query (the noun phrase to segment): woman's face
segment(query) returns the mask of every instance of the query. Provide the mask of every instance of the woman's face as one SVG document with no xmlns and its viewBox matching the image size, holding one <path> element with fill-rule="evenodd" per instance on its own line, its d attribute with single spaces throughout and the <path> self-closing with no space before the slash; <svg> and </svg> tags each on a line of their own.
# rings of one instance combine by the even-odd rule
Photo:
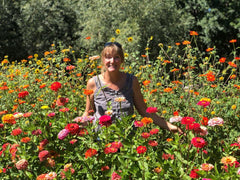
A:
<svg viewBox="0 0 240 180">
<path fill-rule="evenodd" d="M 122 63 L 122 61 L 120 55 L 112 48 L 108 48 L 110 49 L 106 50 L 105 56 L 103 58 L 103 64 L 107 72 L 108 71 L 110 72 L 119 71 L 120 67 Z"/>
</svg>

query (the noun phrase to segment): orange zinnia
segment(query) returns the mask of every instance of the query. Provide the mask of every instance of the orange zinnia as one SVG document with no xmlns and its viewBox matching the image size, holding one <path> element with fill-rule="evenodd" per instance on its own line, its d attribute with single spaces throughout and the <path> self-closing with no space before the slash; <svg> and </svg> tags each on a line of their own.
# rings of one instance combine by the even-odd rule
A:
<svg viewBox="0 0 240 180">
<path fill-rule="evenodd" d="M 145 125 L 152 123 L 153 123 L 153 120 L 152 119 L 148 117 L 145 117 L 141 119 L 141 122 Z"/>
<path fill-rule="evenodd" d="M 235 63 L 230 61 L 230 62 L 227 63 L 232 67 L 236 68 L 237 66 Z"/>
<path fill-rule="evenodd" d="M 172 90 L 172 88 L 166 88 L 165 87 L 164 92 L 171 92 Z"/>
<path fill-rule="evenodd" d="M 146 86 L 152 82 L 149 80 L 145 80 L 144 82 L 143 80 L 143 85 Z"/>
<path fill-rule="evenodd" d="M 219 59 L 219 61 L 220 63 L 224 63 L 226 59 L 227 58 L 223 57 Z"/>
<path fill-rule="evenodd" d="M 179 46 L 181 44 L 178 42 L 176 42 L 175 45 Z"/>
<path fill-rule="evenodd" d="M 195 36 L 200 35 L 195 31 L 190 31 L 190 35 L 193 36 Z"/>
<path fill-rule="evenodd" d="M 93 90 L 91 89 L 87 90 L 89 89 L 84 89 L 84 93 L 85 95 L 89 95 L 93 94 Z"/>
<path fill-rule="evenodd" d="M 191 42 L 186 40 L 185 39 L 182 43 L 183 45 L 187 45 L 191 44 Z"/>
<path fill-rule="evenodd" d="M 179 69 L 175 68 L 171 70 L 171 72 L 175 72 L 181 70 Z"/>
<path fill-rule="evenodd" d="M 140 56 L 142 56 L 142 57 L 146 58 L 148 56 L 144 54 Z"/>
<path fill-rule="evenodd" d="M 228 42 L 230 43 L 236 43 L 238 41 L 235 39 L 233 39 Z"/>
<path fill-rule="evenodd" d="M 206 51 L 209 52 L 213 50 L 215 48 L 207 48 Z"/>
</svg>

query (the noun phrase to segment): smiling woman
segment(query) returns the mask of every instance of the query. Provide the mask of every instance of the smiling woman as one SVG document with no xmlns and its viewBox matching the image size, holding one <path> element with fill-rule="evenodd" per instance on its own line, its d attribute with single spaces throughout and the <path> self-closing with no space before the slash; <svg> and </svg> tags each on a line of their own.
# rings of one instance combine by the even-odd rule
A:
<svg viewBox="0 0 240 180">
<path fill-rule="evenodd" d="M 133 115 L 135 107 L 141 116 L 150 118 L 154 123 L 162 128 L 169 130 L 173 132 L 178 132 L 182 133 L 181 129 L 177 127 L 166 121 L 155 113 L 147 113 L 147 106 L 142 95 L 140 85 L 137 79 L 134 75 L 120 71 L 121 66 L 124 61 L 124 53 L 121 44 L 114 42 L 107 42 L 104 47 L 101 54 L 102 66 L 102 73 L 88 80 L 87 85 L 87 90 L 91 90 L 93 93 L 87 95 L 86 106 L 85 112 L 83 113 L 83 117 L 89 116 L 93 111 L 96 118 L 94 121 L 94 123 L 103 116 L 107 114 L 111 116 L 111 121 L 114 123 L 116 119 L 121 119 L 122 116 L 126 116 Z M 122 101 L 115 101 L 120 98 L 125 99 Z M 108 114 L 109 110 L 111 110 L 111 114 Z M 100 128 L 100 124 L 98 127 Z"/>
</svg>

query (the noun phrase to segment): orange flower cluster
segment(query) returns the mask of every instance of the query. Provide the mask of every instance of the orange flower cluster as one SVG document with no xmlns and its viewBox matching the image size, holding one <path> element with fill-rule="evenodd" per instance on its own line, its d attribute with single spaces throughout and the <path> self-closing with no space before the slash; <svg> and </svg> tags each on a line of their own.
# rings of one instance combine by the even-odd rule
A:
<svg viewBox="0 0 240 180">
<path fill-rule="evenodd" d="M 213 82 L 214 80 L 215 82 L 215 76 L 212 71 L 209 71 L 206 75 L 207 81 Z"/>
<path fill-rule="evenodd" d="M 195 31 L 190 31 L 190 35 L 193 36 L 195 36 L 200 35 Z"/>
<path fill-rule="evenodd" d="M 153 120 L 152 119 L 148 117 L 145 117 L 141 119 L 141 122 L 145 125 L 152 123 L 153 123 Z"/>
<path fill-rule="evenodd" d="M 172 88 L 166 88 L 165 87 L 164 92 L 171 92 L 172 90 Z"/>
<path fill-rule="evenodd" d="M 144 82 L 143 80 L 143 85 L 146 86 L 152 82 L 149 80 L 145 80 Z"/>
</svg>

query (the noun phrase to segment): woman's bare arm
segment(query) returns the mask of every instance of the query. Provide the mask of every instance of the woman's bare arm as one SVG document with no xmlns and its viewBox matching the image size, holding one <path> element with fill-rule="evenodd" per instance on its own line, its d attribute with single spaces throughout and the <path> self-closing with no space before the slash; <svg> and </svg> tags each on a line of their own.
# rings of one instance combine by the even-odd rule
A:
<svg viewBox="0 0 240 180">
<path fill-rule="evenodd" d="M 141 88 L 139 83 L 136 77 L 134 77 L 133 80 L 133 84 L 134 100 L 134 104 L 139 114 L 144 117 L 148 117 L 152 118 L 154 123 L 160 127 L 171 131 L 174 132 L 178 132 L 182 133 L 181 129 L 164 120 L 165 119 L 161 117 L 154 113 L 155 114 L 150 114 L 146 112 L 147 108 L 147 106 L 144 100 L 143 96 L 141 92 Z"/>
</svg>

